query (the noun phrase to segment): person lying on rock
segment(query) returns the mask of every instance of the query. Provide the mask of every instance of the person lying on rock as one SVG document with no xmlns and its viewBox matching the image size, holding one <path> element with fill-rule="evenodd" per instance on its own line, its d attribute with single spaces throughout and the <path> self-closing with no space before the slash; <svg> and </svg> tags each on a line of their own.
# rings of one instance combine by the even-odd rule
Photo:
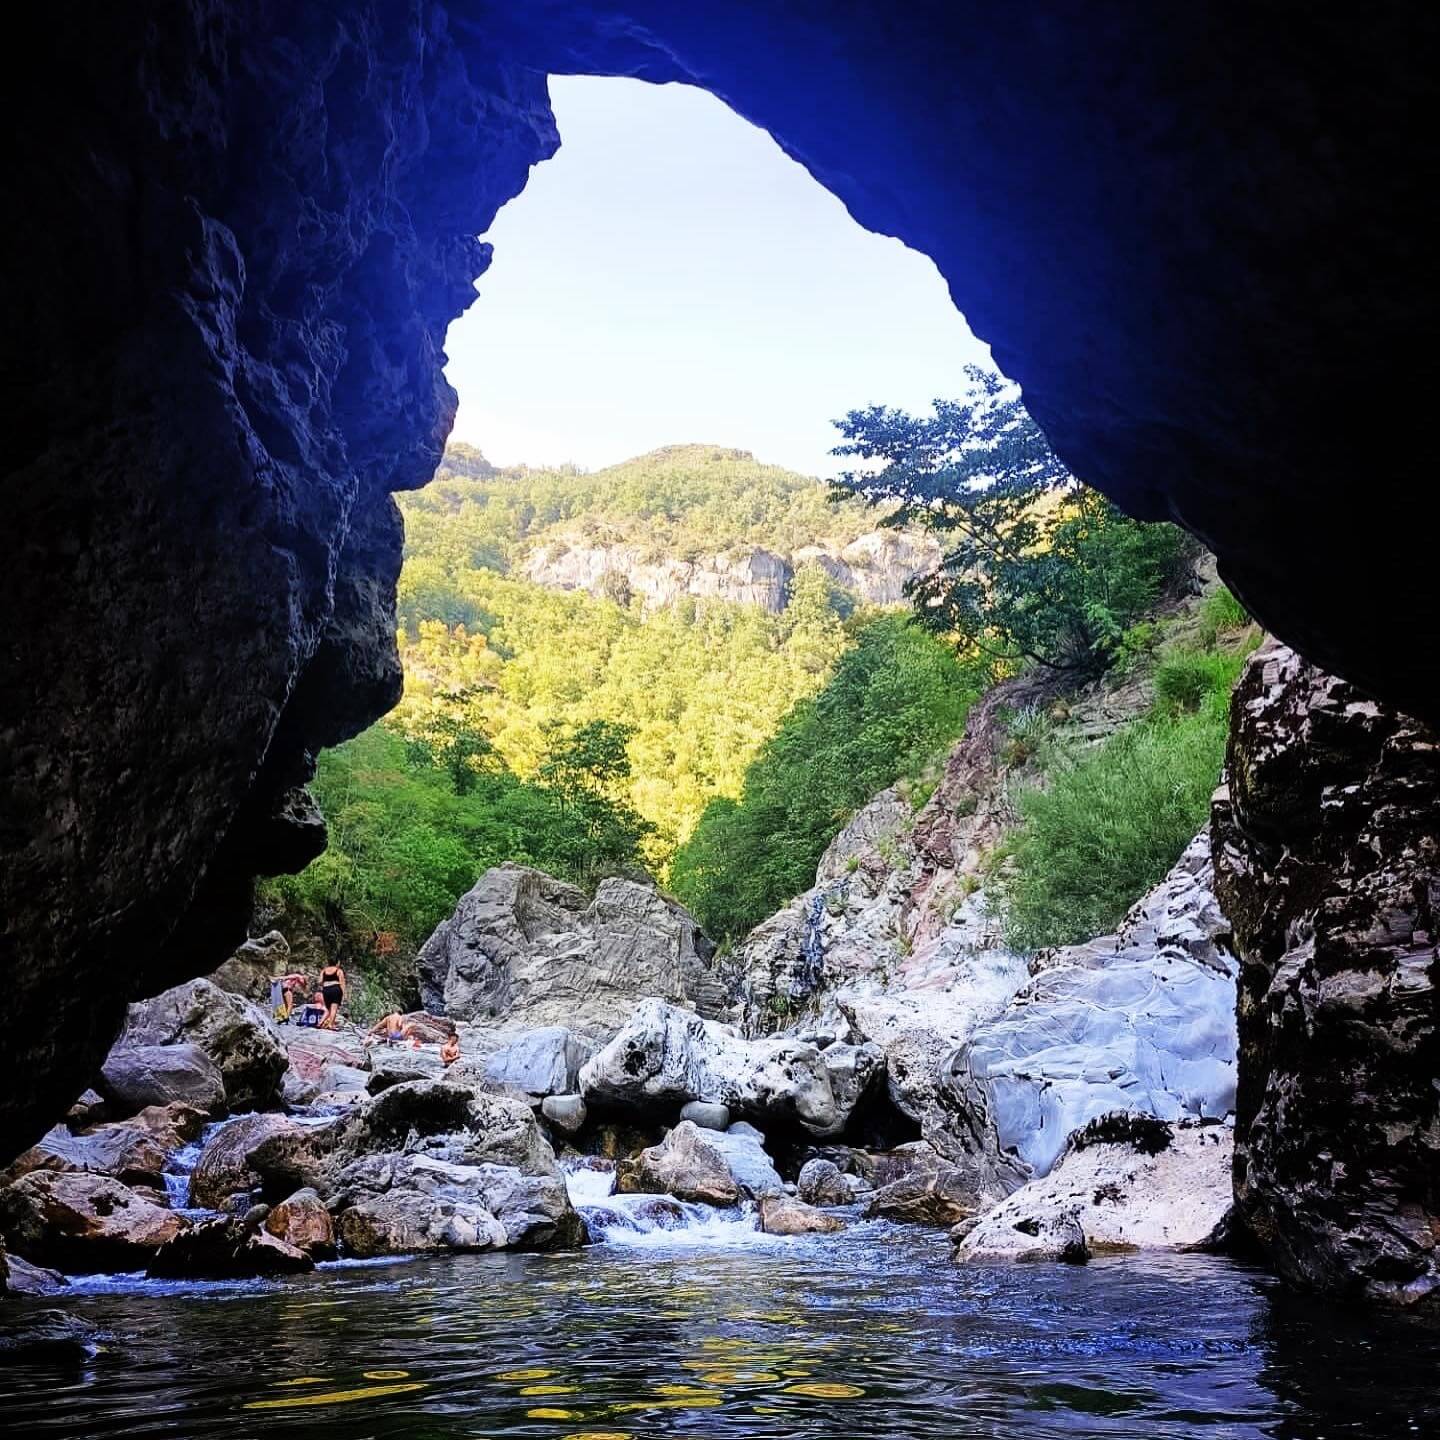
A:
<svg viewBox="0 0 1440 1440">
<path fill-rule="evenodd" d="M 322 995 L 326 1008 L 326 1012 L 318 1027 L 332 1031 L 337 1028 L 340 1006 L 346 999 L 347 984 L 345 972 L 339 964 L 329 964 L 321 971 L 319 979 Z"/>
<path fill-rule="evenodd" d="M 458 1032 L 453 1024 L 447 1026 L 446 1037 L 441 1045 L 440 1058 L 443 1064 L 447 1067 L 453 1064 L 460 1057 L 460 1041 Z"/>
</svg>

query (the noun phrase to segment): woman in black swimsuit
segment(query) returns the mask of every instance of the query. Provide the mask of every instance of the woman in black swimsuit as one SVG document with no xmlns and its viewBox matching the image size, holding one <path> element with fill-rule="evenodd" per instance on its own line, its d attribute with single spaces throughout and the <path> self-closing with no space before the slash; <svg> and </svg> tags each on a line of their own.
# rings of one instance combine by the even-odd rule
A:
<svg viewBox="0 0 1440 1440">
<path fill-rule="evenodd" d="M 336 1030 L 339 1008 L 346 996 L 346 979 L 344 969 L 337 965 L 327 965 L 319 976 L 323 1000 L 326 1006 L 326 1012 L 319 1024 L 319 1028 Z"/>
</svg>

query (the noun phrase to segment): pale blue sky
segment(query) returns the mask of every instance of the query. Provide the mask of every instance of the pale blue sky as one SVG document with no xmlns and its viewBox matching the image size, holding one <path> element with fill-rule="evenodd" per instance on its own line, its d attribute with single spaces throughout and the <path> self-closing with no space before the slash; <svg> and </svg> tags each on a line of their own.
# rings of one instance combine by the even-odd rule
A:
<svg viewBox="0 0 1440 1440">
<path fill-rule="evenodd" d="M 861 229 L 840 204 L 764 134 L 703 91 L 619 79 L 554 77 L 549 83 L 563 146 L 555 158 L 536 168 L 524 192 L 501 212 L 488 236 L 496 252 L 475 304 L 450 330 L 448 375 L 461 397 L 454 437 L 478 445 L 497 464 L 573 462 L 594 469 L 669 443 L 704 442 L 750 449 L 760 458 L 808 473 L 831 474 L 837 466 L 827 453 L 839 438 L 829 421 L 853 407 L 878 401 L 923 410 L 935 396 L 960 393 L 966 362 L 988 363 L 988 351 L 971 335 L 930 259 Z"/>
</svg>

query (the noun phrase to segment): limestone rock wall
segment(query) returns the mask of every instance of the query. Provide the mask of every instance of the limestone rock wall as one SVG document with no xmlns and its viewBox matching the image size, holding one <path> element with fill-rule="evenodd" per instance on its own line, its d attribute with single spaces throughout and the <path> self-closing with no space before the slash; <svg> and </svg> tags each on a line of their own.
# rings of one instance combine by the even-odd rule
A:
<svg viewBox="0 0 1440 1440">
<path fill-rule="evenodd" d="M 934 566 L 940 558 L 940 544 L 927 536 L 877 530 L 843 546 L 808 545 L 787 556 L 761 548 L 691 560 L 672 557 L 650 558 L 635 544 L 589 544 L 561 539 L 543 545 L 526 560 L 523 574 L 536 583 L 552 588 L 614 595 L 618 585 L 651 608 L 669 605 L 685 596 L 756 606 L 775 614 L 786 608 L 796 568 L 814 563 L 863 603 L 889 605 L 903 602 L 907 581 Z"/>
<path fill-rule="evenodd" d="M 1440 1292 L 1440 966 L 1440 750 L 1435 733 L 1319 670 L 1279 644 L 1253 656 L 1235 694 L 1227 787 L 1213 808 L 1216 884 L 1241 960 L 1238 1013 L 1241 1056 L 1235 1176 L 1239 1214 L 1286 1276 L 1320 1288 L 1433 1307 Z"/>
</svg>

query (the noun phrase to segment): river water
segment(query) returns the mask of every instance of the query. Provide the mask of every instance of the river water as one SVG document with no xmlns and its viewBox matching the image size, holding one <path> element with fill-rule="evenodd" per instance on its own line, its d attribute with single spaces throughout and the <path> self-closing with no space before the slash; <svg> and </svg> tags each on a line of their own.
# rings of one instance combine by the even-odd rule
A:
<svg viewBox="0 0 1440 1440">
<path fill-rule="evenodd" d="M 1283 1293 L 1264 1273 L 1211 1257 L 1155 1255 L 1098 1260 L 1083 1268 L 1041 1265 L 956 1270 L 943 1233 L 864 1223 L 839 1236 L 784 1239 L 758 1234 L 744 1212 L 654 1210 L 637 1199 L 606 1200 L 598 1177 L 583 1177 L 574 1188 L 603 1242 L 580 1253 L 551 1256 L 497 1254 L 344 1265 L 286 1283 L 182 1286 L 122 1276 L 84 1279 L 65 1305 L 110 1332 L 106 1346 L 87 1360 L 0 1366 L 0 1429 L 37 1438 L 339 1436 L 347 1440 L 447 1440 L 451 1437 L 723 1437 L 1038 1440 L 1054 1437 L 1294 1437 L 1300 1440 L 1440 1434 L 1440 1333 L 1402 1317 L 1361 1317 Z"/>
</svg>

